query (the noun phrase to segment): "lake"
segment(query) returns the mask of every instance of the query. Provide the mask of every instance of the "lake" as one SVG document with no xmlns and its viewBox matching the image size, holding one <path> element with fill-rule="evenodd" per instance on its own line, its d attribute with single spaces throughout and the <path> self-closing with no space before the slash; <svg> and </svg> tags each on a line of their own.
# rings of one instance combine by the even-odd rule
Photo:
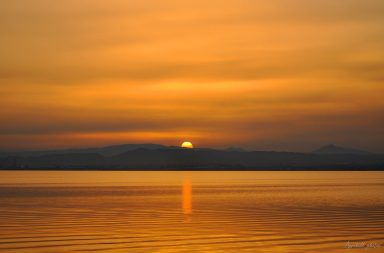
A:
<svg viewBox="0 0 384 253">
<path fill-rule="evenodd" d="M 116 252 L 208 252 L 212 253 L 231 252 L 384 252 L 384 172 L 319 172 L 315 171 L 287 172 L 269 172 L 265 171 L 251 172 L 161 172 L 65 171 L 0 171 L 0 252 L 17 253 Z"/>
</svg>

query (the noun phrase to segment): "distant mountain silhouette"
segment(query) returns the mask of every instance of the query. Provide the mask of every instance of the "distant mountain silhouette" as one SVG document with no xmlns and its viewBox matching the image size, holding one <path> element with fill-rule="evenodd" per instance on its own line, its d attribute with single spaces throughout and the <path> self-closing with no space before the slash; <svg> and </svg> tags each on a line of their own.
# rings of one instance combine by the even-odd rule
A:
<svg viewBox="0 0 384 253">
<path fill-rule="evenodd" d="M 356 149 L 348 148 L 337 146 L 333 144 L 329 144 L 329 145 L 324 146 L 314 151 L 313 152 L 313 153 L 320 154 L 349 154 L 360 155 L 364 155 L 373 154 L 369 152 Z"/>
<path fill-rule="evenodd" d="M 242 152 L 246 152 L 246 150 L 242 148 L 238 147 L 236 147 L 230 146 L 232 147 L 228 147 L 228 148 L 224 150 L 229 151 L 233 151 Z"/>
<path fill-rule="evenodd" d="M 74 154 L 93 153 L 102 155 L 107 156 L 111 156 L 116 155 L 132 150 L 140 148 L 151 149 L 156 149 L 169 148 L 163 145 L 157 144 L 122 144 L 120 145 L 113 145 L 109 146 L 92 148 L 74 149 L 64 149 L 52 150 L 30 151 L 8 152 L 4 152 L 0 153 L 0 157 L 11 156 L 40 156 L 44 155 L 65 154 L 70 154 L 68 153 Z"/>
<path fill-rule="evenodd" d="M 39 169 L 72 170 L 384 170 L 384 155 L 374 154 L 368 154 L 364 155 L 347 153 L 303 153 L 281 152 L 202 149 L 185 149 L 177 147 L 170 147 L 154 144 L 128 144 L 101 148 L 78 150 L 70 150 L 65 153 L 48 153 L 32 156 L 21 153 L 0 157 L 0 169 L 15 170 Z"/>
</svg>

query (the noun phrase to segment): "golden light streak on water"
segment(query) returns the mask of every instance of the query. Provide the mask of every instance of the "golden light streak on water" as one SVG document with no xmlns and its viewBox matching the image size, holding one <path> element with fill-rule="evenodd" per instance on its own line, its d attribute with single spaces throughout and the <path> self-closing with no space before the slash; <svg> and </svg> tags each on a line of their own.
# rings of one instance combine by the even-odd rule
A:
<svg viewBox="0 0 384 253">
<path fill-rule="evenodd" d="M 182 188 L 182 206 L 183 212 L 185 215 L 189 215 L 192 214 L 192 185 L 189 179 L 184 179 L 183 185 Z"/>
</svg>

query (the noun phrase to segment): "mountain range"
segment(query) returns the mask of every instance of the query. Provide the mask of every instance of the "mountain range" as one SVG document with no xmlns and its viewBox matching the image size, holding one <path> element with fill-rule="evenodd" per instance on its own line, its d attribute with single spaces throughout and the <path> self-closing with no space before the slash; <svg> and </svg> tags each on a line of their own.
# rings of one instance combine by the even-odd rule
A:
<svg viewBox="0 0 384 253">
<path fill-rule="evenodd" d="M 262 151 L 249 151 L 239 148 L 232 147 L 227 149 L 221 150 L 203 148 L 187 149 L 174 146 L 166 146 L 158 144 L 125 144 L 96 148 L 14 152 L 6 152 L 0 153 L 0 169 L 7 170 L 42 170 L 46 169 L 69 170 L 384 170 L 384 155 L 371 153 L 354 149 L 340 147 L 333 145 L 328 145 L 309 153 Z"/>
</svg>

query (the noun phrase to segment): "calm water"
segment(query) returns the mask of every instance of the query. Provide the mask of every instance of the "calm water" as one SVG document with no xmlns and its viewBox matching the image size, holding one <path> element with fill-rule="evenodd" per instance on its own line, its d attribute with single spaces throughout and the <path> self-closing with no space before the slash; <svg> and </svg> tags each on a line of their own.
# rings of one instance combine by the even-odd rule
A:
<svg viewBox="0 0 384 253">
<path fill-rule="evenodd" d="M 384 252 L 384 172 L 69 172 L 14 172 L 0 171 L 0 252 L 32 252 L 56 253 L 67 252 L 211 252 Z M 348 249 L 346 247 L 365 247 Z"/>
</svg>

